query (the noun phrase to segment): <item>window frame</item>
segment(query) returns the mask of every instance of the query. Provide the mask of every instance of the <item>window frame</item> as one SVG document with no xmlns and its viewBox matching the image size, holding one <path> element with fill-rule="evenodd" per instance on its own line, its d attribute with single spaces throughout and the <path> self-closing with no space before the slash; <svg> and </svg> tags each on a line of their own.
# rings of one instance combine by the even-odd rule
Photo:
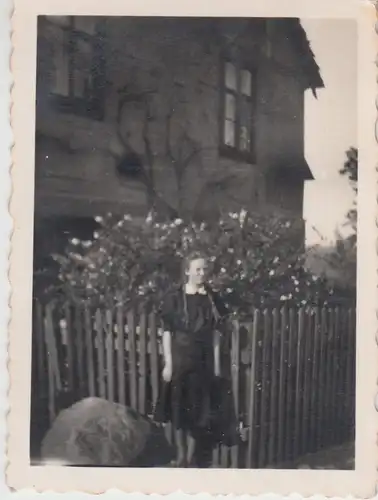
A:
<svg viewBox="0 0 378 500">
<path fill-rule="evenodd" d="M 256 158 L 255 149 L 255 129 L 256 97 L 257 70 L 255 66 L 241 58 L 231 57 L 223 54 L 221 58 L 220 71 L 220 95 L 219 118 L 219 149 L 222 156 L 235 160 L 250 163 L 255 163 Z M 226 109 L 225 104 L 227 95 L 232 95 L 236 98 L 235 121 L 235 145 L 231 146 L 225 143 L 225 139 L 224 134 L 226 118 Z M 241 99 L 245 99 L 249 102 L 250 108 L 250 150 L 244 150 L 240 149 L 241 116 L 240 109 L 240 103 Z M 237 90 L 227 88 L 226 83 L 226 63 L 232 64 L 236 68 Z M 243 69 L 251 74 L 251 95 L 247 96 L 241 92 L 241 77 Z"/>
<path fill-rule="evenodd" d="M 88 33 L 75 27 L 75 19 L 79 16 L 66 16 L 70 22 L 67 26 L 59 25 L 59 27 L 65 34 L 67 38 L 68 54 L 68 95 L 63 95 L 50 91 L 50 95 L 54 108 L 62 112 L 72 114 L 101 121 L 104 119 L 105 103 L 105 94 L 104 89 L 106 80 L 105 71 L 104 46 L 103 37 L 105 33 L 105 23 L 103 18 L 99 16 L 95 23 L 95 29 L 93 34 Z M 74 96 L 74 70 L 75 60 L 74 51 L 78 40 L 83 40 L 91 45 L 91 52 L 92 56 L 91 67 L 91 72 L 93 83 L 93 88 L 89 98 Z M 51 20 L 44 18 L 44 22 L 54 24 Z"/>
</svg>

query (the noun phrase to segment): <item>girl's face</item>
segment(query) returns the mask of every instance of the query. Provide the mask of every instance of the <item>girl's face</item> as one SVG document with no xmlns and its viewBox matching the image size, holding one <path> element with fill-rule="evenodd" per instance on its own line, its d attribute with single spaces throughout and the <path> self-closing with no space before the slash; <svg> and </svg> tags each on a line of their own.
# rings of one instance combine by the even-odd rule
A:
<svg viewBox="0 0 378 500">
<path fill-rule="evenodd" d="M 198 286 L 203 284 L 206 278 L 208 268 L 206 260 L 202 258 L 192 260 L 189 264 L 187 271 L 188 281 L 193 284 Z"/>
</svg>

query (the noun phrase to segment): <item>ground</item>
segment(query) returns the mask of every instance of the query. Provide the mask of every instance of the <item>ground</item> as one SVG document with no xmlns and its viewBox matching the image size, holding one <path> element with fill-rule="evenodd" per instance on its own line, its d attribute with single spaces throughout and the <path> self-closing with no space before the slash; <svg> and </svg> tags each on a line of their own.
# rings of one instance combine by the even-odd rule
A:
<svg viewBox="0 0 378 500">
<path fill-rule="evenodd" d="M 354 442 L 350 442 L 345 444 L 333 447 L 313 454 L 309 454 L 301 458 L 295 465 L 296 468 L 308 469 L 324 469 L 347 470 L 353 469 L 355 465 L 354 462 Z"/>
</svg>

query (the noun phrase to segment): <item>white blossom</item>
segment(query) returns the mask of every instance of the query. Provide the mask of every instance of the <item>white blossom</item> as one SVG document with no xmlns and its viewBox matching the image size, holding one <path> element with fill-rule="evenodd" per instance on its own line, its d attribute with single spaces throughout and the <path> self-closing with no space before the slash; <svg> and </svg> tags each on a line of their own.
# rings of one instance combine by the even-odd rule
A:
<svg viewBox="0 0 378 500">
<path fill-rule="evenodd" d="M 280 257 L 276 256 L 273 261 L 274 264 L 275 262 L 275 264 L 279 262 L 279 258 Z"/>
<path fill-rule="evenodd" d="M 80 242 L 78 238 L 73 238 L 71 241 L 72 244 L 76 246 L 79 245 Z"/>
<path fill-rule="evenodd" d="M 275 270 L 270 270 L 269 272 L 269 276 L 273 276 L 275 274 Z"/>
<path fill-rule="evenodd" d="M 95 219 L 96 222 L 99 223 L 103 222 L 103 217 L 101 216 L 96 216 Z"/>
<path fill-rule="evenodd" d="M 183 220 L 179 218 L 176 218 L 174 222 L 174 225 L 177 226 L 181 225 L 183 222 Z"/>
<path fill-rule="evenodd" d="M 239 258 L 237 261 L 238 266 L 239 265 L 243 264 L 242 263 L 242 262 Z"/>
<path fill-rule="evenodd" d="M 228 288 L 226 289 L 227 293 L 232 293 L 233 290 L 230 288 Z"/>
<path fill-rule="evenodd" d="M 244 208 L 240 211 L 239 220 L 241 227 L 244 223 L 247 213 L 247 212 Z"/>
<path fill-rule="evenodd" d="M 88 240 L 87 241 L 83 241 L 82 244 L 83 247 L 86 248 L 90 248 L 92 245 L 92 241 Z"/>
<path fill-rule="evenodd" d="M 124 222 L 125 221 L 121 220 L 117 223 L 117 227 L 122 227 Z"/>
<path fill-rule="evenodd" d="M 220 273 L 225 273 L 226 271 L 226 270 L 223 266 L 220 271 L 222 272 Z"/>
<path fill-rule="evenodd" d="M 94 239 L 98 239 L 99 237 L 99 232 L 95 231 L 93 235 Z"/>
<path fill-rule="evenodd" d="M 125 222 L 126 221 L 131 221 L 132 219 L 130 215 L 129 214 L 125 214 L 123 218 Z"/>
</svg>

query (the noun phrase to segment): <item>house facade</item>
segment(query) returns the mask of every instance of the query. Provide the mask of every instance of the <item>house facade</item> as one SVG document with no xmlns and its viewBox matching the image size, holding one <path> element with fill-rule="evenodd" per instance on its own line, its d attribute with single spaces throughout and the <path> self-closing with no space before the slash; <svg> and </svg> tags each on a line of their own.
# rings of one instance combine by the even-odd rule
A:
<svg viewBox="0 0 378 500">
<path fill-rule="evenodd" d="M 144 217 L 152 206 L 169 216 L 209 217 L 243 208 L 261 211 L 277 210 L 302 217 L 304 181 L 313 177 L 304 157 L 304 95 L 307 89 L 321 88 L 323 83 L 304 31 L 297 19 L 221 19 L 98 17 L 45 16 L 39 19 L 38 35 L 35 173 L 35 246 L 39 254 L 46 254 L 58 247 L 67 236 L 77 235 L 83 237 L 93 231 L 93 216 L 108 212 Z"/>
</svg>

